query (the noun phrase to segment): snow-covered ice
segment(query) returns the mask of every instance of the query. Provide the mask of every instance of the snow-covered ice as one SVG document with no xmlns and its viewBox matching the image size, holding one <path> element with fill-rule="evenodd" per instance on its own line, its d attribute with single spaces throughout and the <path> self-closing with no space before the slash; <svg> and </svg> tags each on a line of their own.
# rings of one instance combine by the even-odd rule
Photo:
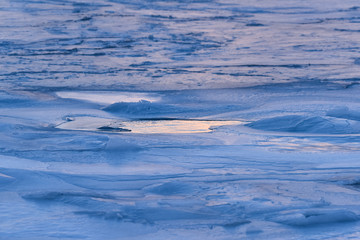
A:
<svg viewBox="0 0 360 240">
<path fill-rule="evenodd" d="M 351 0 L 282 1 L 188 0 L 96 0 L 92 1 L 72 0 L 57 1 L 45 0 L 5 0 L 0 3 L 0 181 L 0 239 L 24 240 L 77 239 L 190 239 L 360 239 L 360 109 L 359 2 Z"/>
</svg>

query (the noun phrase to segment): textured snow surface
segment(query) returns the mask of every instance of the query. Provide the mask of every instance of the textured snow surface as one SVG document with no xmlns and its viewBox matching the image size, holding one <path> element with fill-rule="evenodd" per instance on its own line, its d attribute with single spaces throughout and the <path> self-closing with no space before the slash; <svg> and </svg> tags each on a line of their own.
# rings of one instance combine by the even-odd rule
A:
<svg viewBox="0 0 360 240">
<path fill-rule="evenodd" d="M 287 1 L 183 0 L 96 0 L 92 1 L 70 0 L 2 0 L 0 7 L 0 239 L 26 240 L 83 239 L 97 240 L 150 239 L 178 240 L 285 239 L 360 239 L 360 41 L 360 7 L 358 1 L 346 0 Z"/>
</svg>

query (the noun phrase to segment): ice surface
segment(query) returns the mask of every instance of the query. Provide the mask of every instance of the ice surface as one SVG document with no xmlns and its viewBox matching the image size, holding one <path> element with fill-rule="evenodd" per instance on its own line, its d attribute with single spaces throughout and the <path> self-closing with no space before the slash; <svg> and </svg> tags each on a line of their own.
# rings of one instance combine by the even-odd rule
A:
<svg viewBox="0 0 360 240">
<path fill-rule="evenodd" d="M 3 0 L 0 4 L 0 190 L 0 239 L 28 240 L 79 239 L 130 239 L 200 239 L 360 239 L 360 157 L 359 41 L 360 37 L 359 2 L 354 0 L 285 1 L 185 0 L 133 0 L 56 1 L 46 0 Z"/>
<path fill-rule="evenodd" d="M 272 131 L 289 132 L 307 133 L 338 134 L 360 134 L 360 123 L 357 121 L 352 121 L 340 119 L 327 118 L 318 116 L 314 117 L 303 116 L 297 115 L 287 115 L 289 116 L 284 116 L 267 119 L 263 119 L 246 125 L 257 129 Z M 341 114 L 340 117 L 345 119 L 346 115 Z"/>
</svg>

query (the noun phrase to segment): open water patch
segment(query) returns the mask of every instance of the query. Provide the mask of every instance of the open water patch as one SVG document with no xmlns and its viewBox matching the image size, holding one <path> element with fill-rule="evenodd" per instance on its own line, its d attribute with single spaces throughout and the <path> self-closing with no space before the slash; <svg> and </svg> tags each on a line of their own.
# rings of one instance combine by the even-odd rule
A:
<svg viewBox="0 0 360 240">
<path fill-rule="evenodd" d="M 102 132 L 125 133 L 154 134 L 177 134 L 200 133 L 211 132 L 214 127 L 229 125 L 239 125 L 244 123 L 241 121 L 216 121 L 210 120 L 176 119 L 168 119 L 164 118 L 156 119 L 148 119 L 121 121 L 123 120 L 85 116 L 72 118 L 71 121 L 63 122 L 55 127 L 59 129 L 69 130 L 92 131 Z"/>
<path fill-rule="evenodd" d="M 61 98 L 70 99 L 74 99 L 84 101 L 93 102 L 106 105 L 111 104 L 122 102 L 127 102 L 125 103 L 134 102 L 144 101 L 153 102 L 157 102 L 162 98 L 157 94 L 153 93 L 131 92 L 126 92 L 104 91 L 78 91 L 80 92 L 72 91 L 60 91 L 55 94 Z"/>
</svg>

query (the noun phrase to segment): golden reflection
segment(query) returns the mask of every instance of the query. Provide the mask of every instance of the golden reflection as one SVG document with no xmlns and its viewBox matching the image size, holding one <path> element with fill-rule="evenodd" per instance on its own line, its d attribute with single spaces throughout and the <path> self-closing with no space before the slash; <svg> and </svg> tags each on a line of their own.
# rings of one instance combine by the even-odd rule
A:
<svg viewBox="0 0 360 240">
<path fill-rule="evenodd" d="M 158 121 L 141 121 L 127 122 L 123 124 L 127 127 L 132 130 L 133 133 L 142 133 L 146 134 L 163 133 L 175 134 L 186 133 L 195 133 L 210 132 L 212 127 L 216 127 L 226 125 L 233 125 L 241 123 L 237 121 L 209 121 L 187 120 L 162 120 Z"/>
<path fill-rule="evenodd" d="M 64 129 L 73 130 L 96 131 L 121 132 L 127 132 L 145 134 L 153 134 L 160 133 L 175 134 L 196 133 L 200 133 L 211 132 L 213 127 L 223 126 L 228 125 L 238 125 L 244 123 L 240 121 L 217 121 L 195 120 L 152 120 L 130 121 L 123 121 L 108 119 L 92 117 L 79 117 L 69 121 L 65 122 L 58 125 L 57 128 Z"/>
</svg>

